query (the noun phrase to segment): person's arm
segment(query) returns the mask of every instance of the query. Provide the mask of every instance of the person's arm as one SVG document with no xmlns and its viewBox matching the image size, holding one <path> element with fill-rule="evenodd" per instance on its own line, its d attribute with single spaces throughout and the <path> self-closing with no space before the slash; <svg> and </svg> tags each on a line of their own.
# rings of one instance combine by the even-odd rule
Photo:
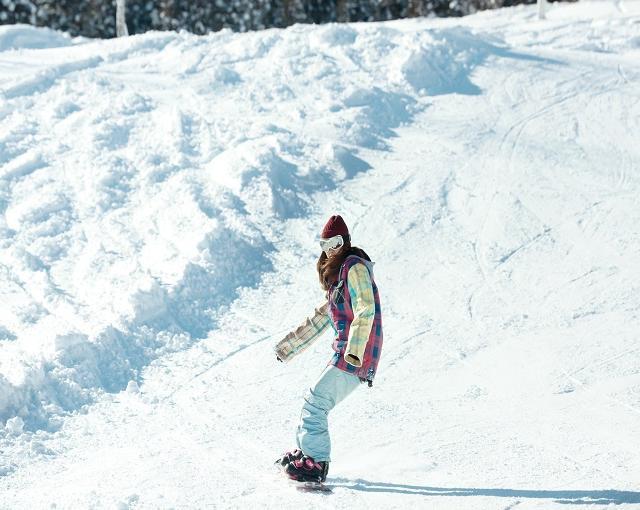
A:
<svg viewBox="0 0 640 510">
<path fill-rule="evenodd" d="M 362 366 L 365 349 L 372 329 L 375 315 L 375 303 L 372 283 L 369 271 L 365 265 L 361 263 L 356 263 L 349 269 L 347 278 L 349 291 L 351 299 L 351 304 L 354 317 L 350 326 L 348 341 L 344 356 L 346 362 L 356 367 Z"/>
<path fill-rule="evenodd" d="M 285 362 L 288 361 L 303 351 L 319 338 L 322 333 L 330 326 L 330 319 L 328 315 L 328 303 L 326 303 L 315 310 L 314 316 L 305 320 L 298 328 L 288 334 L 275 346 L 275 350 L 278 360 Z"/>
</svg>

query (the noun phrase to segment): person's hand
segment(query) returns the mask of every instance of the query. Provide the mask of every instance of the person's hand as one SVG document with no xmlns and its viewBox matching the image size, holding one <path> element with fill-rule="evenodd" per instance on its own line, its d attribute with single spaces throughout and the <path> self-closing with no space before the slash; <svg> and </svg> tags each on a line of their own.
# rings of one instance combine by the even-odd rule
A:
<svg viewBox="0 0 640 510">
<path fill-rule="evenodd" d="M 363 384 L 367 383 L 368 387 L 372 387 L 373 382 L 365 378 L 359 378 L 361 383 Z"/>
</svg>

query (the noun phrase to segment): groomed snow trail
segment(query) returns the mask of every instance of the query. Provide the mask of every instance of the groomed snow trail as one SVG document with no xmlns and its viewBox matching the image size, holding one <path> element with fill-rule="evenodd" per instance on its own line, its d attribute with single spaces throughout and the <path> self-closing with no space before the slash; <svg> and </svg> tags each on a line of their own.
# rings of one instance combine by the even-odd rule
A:
<svg viewBox="0 0 640 510">
<path fill-rule="evenodd" d="M 467 509 L 640 508 L 640 349 L 637 344 L 640 306 L 640 146 L 640 2 L 586 2 L 552 7 L 547 21 L 536 21 L 534 8 L 505 9 L 454 20 L 416 20 L 368 25 L 302 27 L 251 34 L 220 33 L 203 39 L 183 34 L 149 34 L 124 41 L 84 42 L 61 48 L 0 53 L 2 94 L 1 181 L 3 298 L 0 404 L 8 422 L 1 438 L 0 508 L 392 508 Z M 323 300 L 314 275 L 317 231 L 336 210 L 345 216 L 355 241 L 372 255 L 383 302 L 385 341 L 383 361 L 373 390 L 362 388 L 332 414 L 332 495 L 298 493 L 269 468 L 275 455 L 292 447 L 302 394 L 329 359 L 329 337 L 286 366 L 276 363 L 272 345 Z M 62 35 L 14 27 L 0 38 L 0 49 L 9 48 L 21 33 L 35 46 L 72 44 Z"/>
</svg>

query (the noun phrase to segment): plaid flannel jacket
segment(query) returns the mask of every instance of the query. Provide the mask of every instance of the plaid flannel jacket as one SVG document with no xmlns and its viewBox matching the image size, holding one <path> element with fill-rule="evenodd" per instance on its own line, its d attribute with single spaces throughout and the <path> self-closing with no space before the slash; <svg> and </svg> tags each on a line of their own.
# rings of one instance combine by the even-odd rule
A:
<svg viewBox="0 0 640 510">
<path fill-rule="evenodd" d="M 310 346 L 330 326 L 330 319 L 328 315 L 328 303 L 326 303 L 315 309 L 314 316 L 306 319 L 303 323 L 293 331 L 289 333 L 276 345 L 275 350 L 278 357 L 281 361 L 287 362 Z"/>
<path fill-rule="evenodd" d="M 332 346 L 335 353 L 330 363 L 340 369 L 353 374 L 362 379 L 373 381 L 381 354 L 383 339 L 381 309 L 378 289 L 373 276 L 372 263 L 355 255 L 349 255 L 341 267 L 339 280 L 329 290 L 329 314 L 337 334 Z"/>
<path fill-rule="evenodd" d="M 354 374 L 363 379 L 373 380 L 381 352 L 382 336 L 381 311 L 378 290 L 373 277 L 371 263 L 356 256 L 349 256 L 341 267 L 339 280 L 327 293 L 329 301 L 316 309 L 315 314 L 293 331 L 286 335 L 276 346 L 275 350 L 279 360 L 288 361 L 307 348 L 324 333 L 332 325 L 336 336 L 333 346 L 335 353 L 330 363 L 340 369 Z"/>
</svg>

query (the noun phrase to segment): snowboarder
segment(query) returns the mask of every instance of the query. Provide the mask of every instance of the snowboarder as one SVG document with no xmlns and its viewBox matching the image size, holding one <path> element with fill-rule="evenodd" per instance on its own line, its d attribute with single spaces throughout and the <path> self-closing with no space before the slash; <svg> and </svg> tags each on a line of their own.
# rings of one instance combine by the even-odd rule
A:
<svg viewBox="0 0 640 510">
<path fill-rule="evenodd" d="M 276 345 L 277 360 L 287 362 L 310 345 L 325 331 L 332 327 L 335 337 L 332 346 L 335 353 L 315 384 L 306 391 L 296 435 L 298 449 L 286 453 L 277 461 L 289 478 L 303 482 L 324 482 L 327 476 L 330 459 L 330 442 L 327 414 L 362 383 L 372 386 L 381 352 L 383 338 L 379 294 L 373 275 L 373 264 L 369 256 L 362 249 L 352 246 L 348 227 L 341 216 L 335 215 L 328 220 L 321 233 L 320 244 L 322 251 L 317 263 L 317 270 L 321 286 L 326 293 L 326 302 L 315 310 L 315 314 Z"/>
</svg>

